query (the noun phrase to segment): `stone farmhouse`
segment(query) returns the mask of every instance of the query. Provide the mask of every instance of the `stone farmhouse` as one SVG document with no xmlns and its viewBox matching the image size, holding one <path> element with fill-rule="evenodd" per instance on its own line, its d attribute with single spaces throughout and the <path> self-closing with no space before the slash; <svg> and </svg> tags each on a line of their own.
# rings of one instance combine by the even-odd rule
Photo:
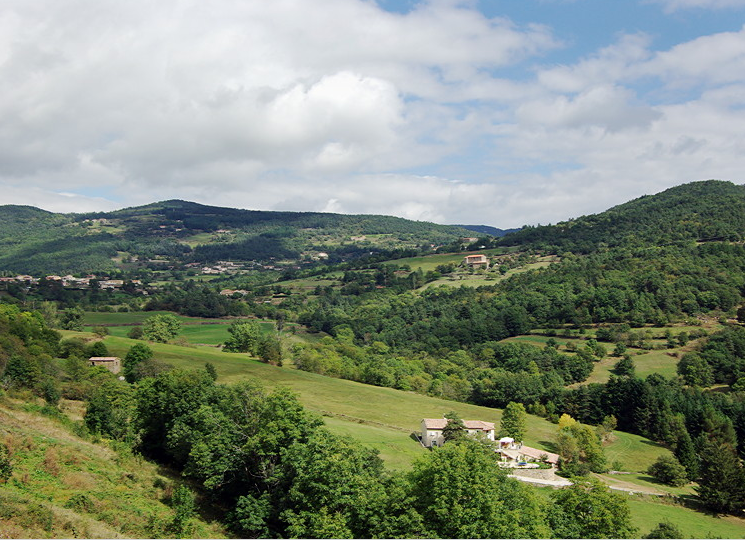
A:
<svg viewBox="0 0 745 540">
<path fill-rule="evenodd" d="M 468 255 L 464 257 L 464 263 L 467 267 L 472 268 L 488 268 L 489 266 L 488 258 L 484 255 L 478 254 L 473 255 Z"/>
<path fill-rule="evenodd" d="M 421 441 L 424 446 L 430 448 L 434 446 L 442 446 L 445 441 L 443 435 L 443 430 L 449 421 L 445 418 L 439 419 L 423 419 L 421 423 Z M 464 423 L 467 433 L 473 436 L 480 434 L 484 436 L 489 440 L 495 441 L 495 427 L 493 423 L 474 420 L 465 420 Z"/>
<path fill-rule="evenodd" d="M 105 368 L 114 374 L 118 374 L 121 370 L 121 362 L 120 358 L 116 357 L 90 357 L 89 362 L 91 366 L 101 366 Z"/>
</svg>

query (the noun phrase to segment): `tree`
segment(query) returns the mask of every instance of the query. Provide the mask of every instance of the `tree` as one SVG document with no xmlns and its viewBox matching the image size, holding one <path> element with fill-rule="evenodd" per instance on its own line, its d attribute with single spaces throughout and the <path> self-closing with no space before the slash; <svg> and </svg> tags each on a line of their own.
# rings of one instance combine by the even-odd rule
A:
<svg viewBox="0 0 745 540">
<path fill-rule="evenodd" d="M 142 339 L 142 338 L 144 334 L 142 327 L 138 326 L 134 326 L 131 330 L 128 331 L 127 336 L 128 338 L 133 339 Z"/>
<path fill-rule="evenodd" d="M 527 419 L 527 413 L 522 403 L 510 402 L 504 409 L 500 425 L 499 437 L 511 437 L 516 441 L 522 441 L 526 433 L 527 429 L 526 423 Z"/>
<path fill-rule="evenodd" d="M 696 489 L 699 498 L 704 505 L 717 512 L 739 512 L 745 505 L 745 472 L 738 456 L 731 445 L 702 437 L 698 439 L 700 460 L 699 485 Z"/>
<path fill-rule="evenodd" d="M 152 341 L 164 343 L 173 338 L 178 334 L 181 328 L 181 323 L 173 314 L 159 314 L 148 318 L 143 321 L 143 335 L 148 339 Z"/>
<path fill-rule="evenodd" d="M 697 454 L 691 437 L 683 423 L 683 429 L 676 439 L 675 456 L 681 464 L 685 467 L 687 474 L 687 478 L 691 481 L 695 481 L 699 475 L 699 459 Z M 682 418 L 678 417 L 681 423 L 683 422 Z"/>
<path fill-rule="evenodd" d="M 633 360 L 630 355 L 626 354 L 614 365 L 614 372 L 616 375 L 633 377 L 635 374 L 635 366 Z"/>
<path fill-rule="evenodd" d="M 563 428 L 561 419 L 559 424 L 560 428 L 557 433 L 557 445 L 561 459 L 560 466 L 563 472 L 569 475 L 584 475 L 590 472 L 603 472 L 607 469 L 606 460 L 598 434 L 589 425 L 585 425 L 575 421 L 568 415 L 563 415 L 564 425 Z M 569 417 L 564 420 L 564 416 Z"/>
<path fill-rule="evenodd" d="M 443 429 L 443 437 L 446 442 L 463 440 L 466 436 L 466 432 L 465 425 L 463 421 L 456 412 L 452 411 L 443 416 L 447 419 L 446 425 Z"/>
<path fill-rule="evenodd" d="M 662 483 L 677 487 L 680 487 L 688 483 L 687 470 L 675 457 L 667 455 L 661 455 L 647 470 L 646 472 Z"/>
<path fill-rule="evenodd" d="M 174 514 L 170 524 L 170 530 L 180 539 L 183 535 L 188 535 L 192 528 L 190 522 L 195 515 L 195 498 L 193 493 L 184 485 L 179 485 L 174 491 L 171 500 L 171 504 Z"/>
<path fill-rule="evenodd" d="M 610 441 L 614 439 L 613 432 L 617 426 L 617 418 L 613 415 L 608 415 L 603 418 L 602 422 L 598 428 L 598 435 L 602 443 L 603 442 Z"/>
<path fill-rule="evenodd" d="M 125 377 L 128 382 L 135 382 L 137 378 L 135 374 L 136 373 L 136 369 L 140 364 L 153 358 L 153 351 L 145 343 L 136 343 L 128 351 L 123 361 L 123 372 Z"/>
<path fill-rule="evenodd" d="M 83 331 L 83 318 L 85 314 L 82 308 L 78 307 L 68 308 L 63 311 L 59 318 L 61 328 L 67 330 L 72 330 Z"/>
<path fill-rule="evenodd" d="M 544 506 L 531 489 L 506 476 L 506 472 L 499 467 L 491 450 L 475 441 L 465 440 L 461 444 L 447 445 L 424 456 L 415 462 L 408 478 L 411 484 L 412 506 L 422 517 L 427 529 L 417 532 L 417 536 L 448 538 L 542 538 L 551 536 L 551 532 L 546 525 Z"/>
<path fill-rule="evenodd" d="M 259 324 L 254 321 L 249 321 L 245 322 L 234 322 L 228 329 L 230 336 L 223 346 L 223 351 L 247 353 L 253 355 L 257 354 L 261 332 Z"/>
<path fill-rule="evenodd" d="M 205 369 L 209 375 L 212 380 L 215 381 L 217 380 L 218 376 L 216 369 L 213 363 L 209 362 L 208 361 L 205 365 Z"/>
<path fill-rule="evenodd" d="M 107 327 L 103 326 L 97 326 L 92 329 L 92 330 L 94 334 L 100 338 L 104 338 L 105 336 L 109 335 L 109 331 Z"/>
<path fill-rule="evenodd" d="M 47 377 L 41 384 L 41 392 L 47 404 L 55 408 L 59 403 L 61 396 L 61 392 L 58 381 L 51 377 Z"/>
<path fill-rule="evenodd" d="M 259 337 L 259 342 L 257 348 L 257 356 L 263 361 L 270 364 L 280 366 L 282 365 L 282 353 L 280 340 L 273 336 L 268 335 L 264 335 Z"/>
<path fill-rule="evenodd" d="M 713 373 L 710 365 L 697 353 L 690 353 L 683 356 L 679 362 L 677 368 L 678 374 L 682 376 L 686 384 L 693 386 L 698 386 L 707 387 L 712 385 L 714 381 Z"/>
<path fill-rule="evenodd" d="M 91 357 L 105 357 L 109 356 L 109 351 L 105 344 L 101 341 L 95 341 L 88 349 L 88 355 Z"/>
<path fill-rule="evenodd" d="M 553 503 L 549 508 L 549 519 L 555 538 L 634 538 L 637 531 L 632 525 L 630 508 L 624 497 L 609 490 L 607 486 L 594 478 L 582 479 L 574 478 L 572 486 L 552 492 L 549 496 Z"/>
</svg>

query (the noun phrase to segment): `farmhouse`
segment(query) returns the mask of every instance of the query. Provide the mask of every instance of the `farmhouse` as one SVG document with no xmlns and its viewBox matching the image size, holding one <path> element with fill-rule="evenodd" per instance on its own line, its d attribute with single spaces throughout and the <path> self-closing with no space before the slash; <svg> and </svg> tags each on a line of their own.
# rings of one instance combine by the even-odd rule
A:
<svg viewBox="0 0 745 540">
<path fill-rule="evenodd" d="M 520 442 L 516 442 L 513 438 L 508 437 L 504 437 L 498 440 L 499 445 L 496 451 L 500 457 L 500 465 L 507 467 L 518 467 L 525 466 L 531 463 L 546 462 L 554 467 L 558 467 L 559 458 L 558 454 L 553 453 L 537 449 L 524 445 Z"/>
<path fill-rule="evenodd" d="M 488 268 L 489 264 L 486 255 L 476 254 L 474 255 L 468 255 L 464 257 L 464 263 L 467 267 L 474 268 Z"/>
<path fill-rule="evenodd" d="M 116 357 L 90 357 L 89 362 L 91 366 L 101 366 L 105 368 L 111 372 L 115 374 L 119 373 L 121 370 L 121 362 L 120 358 Z"/>
<path fill-rule="evenodd" d="M 439 419 L 423 419 L 421 423 L 421 442 L 425 447 L 440 446 L 444 444 L 443 430 L 447 424 L 448 419 L 443 418 Z M 472 436 L 481 434 L 489 440 L 494 441 L 495 431 L 495 427 L 493 423 L 474 420 L 465 420 L 464 423 L 467 433 Z"/>
</svg>

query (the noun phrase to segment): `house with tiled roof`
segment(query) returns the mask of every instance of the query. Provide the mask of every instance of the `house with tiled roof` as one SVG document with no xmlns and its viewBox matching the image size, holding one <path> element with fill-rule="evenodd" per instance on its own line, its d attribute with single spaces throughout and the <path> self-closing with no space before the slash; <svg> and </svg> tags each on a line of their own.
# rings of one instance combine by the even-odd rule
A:
<svg viewBox="0 0 745 540">
<path fill-rule="evenodd" d="M 545 462 L 557 468 L 559 461 L 559 455 L 557 454 L 534 448 L 524 445 L 510 437 L 504 437 L 499 439 L 496 451 L 500 457 L 500 465 L 507 467 L 519 467 L 534 463 Z"/>
<path fill-rule="evenodd" d="M 430 448 L 434 446 L 442 446 L 445 441 L 443 434 L 443 429 L 447 426 L 448 419 L 443 418 L 437 419 L 423 419 L 421 423 L 421 441 L 424 446 Z M 467 433 L 472 436 L 482 435 L 493 442 L 495 439 L 495 424 L 478 420 L 465 420 L 463 422 Z"/>
<path fill-rule="evenodd" d="M 468 255 L 464 257 L 464 263 L 467 267 L 474 268 L 488 268 L 489 264 L 488 259 L 485 255 L 481 254 L 475 254 L 473 255 Z"/>
</svg>

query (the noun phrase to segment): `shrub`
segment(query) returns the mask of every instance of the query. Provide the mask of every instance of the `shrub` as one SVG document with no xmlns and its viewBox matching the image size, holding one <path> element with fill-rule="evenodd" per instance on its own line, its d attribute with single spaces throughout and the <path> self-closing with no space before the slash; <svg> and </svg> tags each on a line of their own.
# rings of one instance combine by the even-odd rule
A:
<svg viewBox="0 0 745 540">
<path fill-rule="evenodd" d="M 648 469 L 646 472 L 662 483 L 678 487 L 685 485 L 688 481 L 686 470 L 675 457 L 671 456 L 661 455 Z"/>
<path fill-rule="evenodd" d="M 10 459 L 10 453 L 8 447 L 4 444 L 0 444 L 0 481 L 5 482 L 11 477 L 13 470 L 12 463 Z"/>
</svg>

